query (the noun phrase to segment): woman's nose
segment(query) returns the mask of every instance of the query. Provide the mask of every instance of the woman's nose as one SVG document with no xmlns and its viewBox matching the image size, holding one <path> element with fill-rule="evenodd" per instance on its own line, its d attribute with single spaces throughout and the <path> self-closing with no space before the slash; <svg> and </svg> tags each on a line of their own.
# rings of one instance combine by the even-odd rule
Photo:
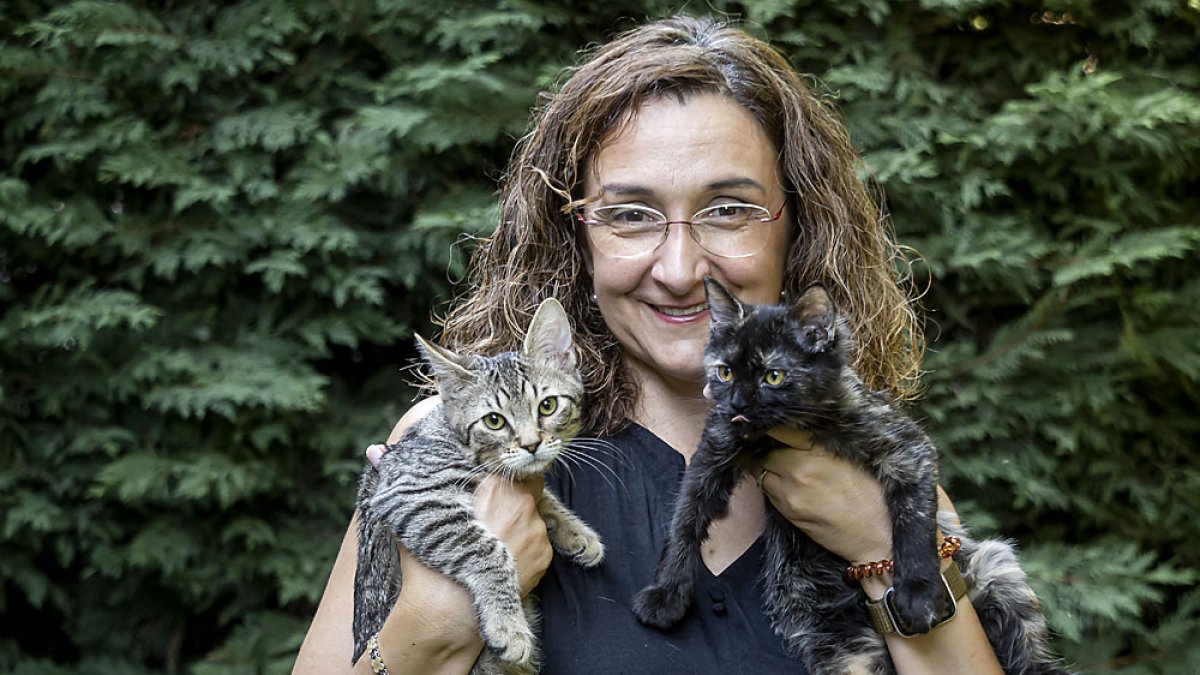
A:
<svg viewBox="0 0 1200 675">
<path fill-rule="evenodd" d="M 706 254 L 693 237 L 690 224 L 683 222 L 673 222 L 668 227 L 666 238 L 655 252 L 656 258 L 652 272 L 653 278 L 677 295 L 686 295 L 697 285 L 701 283 L 704 276 L 710 272 Z"/>
</svg>

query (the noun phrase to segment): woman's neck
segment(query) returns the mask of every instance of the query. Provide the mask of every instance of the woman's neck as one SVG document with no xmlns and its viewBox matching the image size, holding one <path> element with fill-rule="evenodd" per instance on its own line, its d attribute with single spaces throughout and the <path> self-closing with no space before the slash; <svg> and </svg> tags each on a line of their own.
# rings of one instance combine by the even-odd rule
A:
<svg viewBox="0 0 1200 675">
<path fill-rule="evenodd" d="M 711 404 L 702 395 L 703 383 L 665 379 L 635 366 L 631 371 L 639 385 L 640 395 L 634 421 L 653 433 L 689 460 L 694 453 L 702 433 L 704 421 Z"/>
</svg>

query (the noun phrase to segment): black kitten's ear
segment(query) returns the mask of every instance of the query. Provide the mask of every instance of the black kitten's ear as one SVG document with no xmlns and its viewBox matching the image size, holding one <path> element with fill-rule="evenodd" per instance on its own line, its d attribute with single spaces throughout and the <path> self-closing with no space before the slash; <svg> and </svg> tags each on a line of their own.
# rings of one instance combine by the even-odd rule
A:
<svg viewBox="0 0 1200 675">
<path fill-rule="evenodd" d="M 523 344 L 523 353 L 531 358 L 539 359 L 556 366 L 568 369 L 576 367 L 577 359 L 573 344 L 570 323 L 565 310 L 556 298 L 547 298 L 537 307 Z"/>
<path fill-rule="evenodd" d="M 725 289 L 721 284 L 711 277 L 705 275 L 704 280 L 707 302 L 710 314 L 710 322 L 712 326 L 738 321 L 744 318 L 746 313 L 745 308 L 742 303 Z"/>
<path fill-rule="evenodd" d="M 793 317 L 802 324 L 799 339 L 802 347 L 814 353 L 827 351 L 834 342 L 835 336 L 836 310 L 826 289 L 819 283 L 812 283 L 790 308 Z"/>
<path fill-rule="evenodd" d="M 431 367 L 440 394 L 444 396 L 449 392 L 456 391 L 469 382 L 474 380 L 475 376 L 469 369 L 473 359 L 459 355 L 449 350 L 427 341 L 419 335 L 415 335 L 417 345 L 425 360 Z"/>
</svg>

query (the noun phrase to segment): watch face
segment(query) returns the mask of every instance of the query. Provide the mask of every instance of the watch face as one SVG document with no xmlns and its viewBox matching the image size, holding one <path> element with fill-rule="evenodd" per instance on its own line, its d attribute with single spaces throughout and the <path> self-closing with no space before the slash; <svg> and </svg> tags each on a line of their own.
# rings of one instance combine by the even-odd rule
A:
<svg viewBox="0 0 1200 675">
<path fill-rule="evenodd" d="M 882 600 L 884 607 L 896 630 L 898 635 L 902 637 L 911 637 L 923 633 L 914 628 L 911 623 L 905 620 L 895 605 L 896 601 L 894 588 L 888 588 Z M 944 603 L 939 603 L 946 607 L 946 611 L 934 619 L 930 629 L 944 623 L 956 615 L 956 602 L 947 582 L 944 577 L 939 576 L 942 583 L 942 591 L 945 595 Z"/>
</svg>

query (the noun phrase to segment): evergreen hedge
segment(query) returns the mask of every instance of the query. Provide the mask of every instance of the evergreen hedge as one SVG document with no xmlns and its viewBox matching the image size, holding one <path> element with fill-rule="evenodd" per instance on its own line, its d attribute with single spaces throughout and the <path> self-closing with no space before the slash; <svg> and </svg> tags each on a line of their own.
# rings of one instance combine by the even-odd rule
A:
<svg viewBox="0 0 1200 675">
<path fill-rule="evenodd" d="M 412 356 L 410 337 L 452 296 L 473 236 L 495 222 L 495 182 L 536 98 L 585 45 L 681 8 L 679 2 L 252 0 L 205 3 L 17 0 L 0 7 L 0 669 L 14 673 L 281 673 L 289 670 L 347 522 L 363 446 L 382 438 L 413 397 L 399 371 Z M 898 237 L 921 253 L 911 272 L 929 319 L 927 395 L 920 407 L 944 456 L 944 482 L 976 531 L 1017 537 L 1062 651 L 1083 670 L 1126 673 L 1200 673 L 1200 475 L 1193 457 L 1200 430 L 1200 192 L 1200 1 L 1152 0 L 1137 3 L 959 0 L 711 3 L 685 10 L 726 12 L 771 41 L 838 103 L 875 179 L 886 192 Z"/>
</svg>

